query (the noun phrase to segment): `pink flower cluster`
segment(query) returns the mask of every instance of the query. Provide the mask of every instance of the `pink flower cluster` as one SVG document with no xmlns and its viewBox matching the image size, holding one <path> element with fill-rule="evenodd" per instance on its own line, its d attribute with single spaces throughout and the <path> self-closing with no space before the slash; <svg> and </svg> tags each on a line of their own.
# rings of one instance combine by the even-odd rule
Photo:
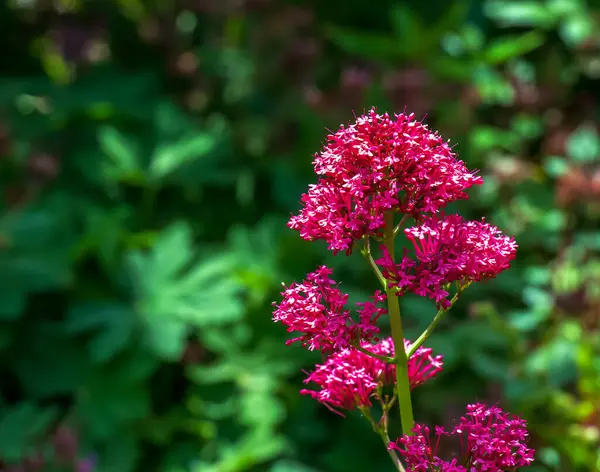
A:
<svg viewBox="0 0 600 472">
<path fill-rule="evenodd" d="M 322 151 L 314 156 L 314 171 L 322 177 L 301 198 L 303 206 L 299 214 L 290 219 L 288 226 L 299 231 L 302 238 L 309 240 L 325 240 L 334 253 L 352 250 L 352 244 L 366 235 L 380 235 L 384 224 L 384 213 L 390 209 L 414 216 L 436 212 L 450 202 L 468 197 L 464 191 L 473 185 L 482 183 L 482 179 L 466 168 L 463 162 L 457 159 L 447 142 L 421 122 L 414 120 L 414 115 L 399 114 L 392 118 L 387 114 L 380 115 L 372 108 L 367 114 L 357 118 L 355 123 L 340 127 L 338 131 L 328 137 L 328 142 Z"/>
<path fill-rule="evenodd" d="M 320 387 L 320 391 L 302 390 L 302 394 L 310 395 L 333 411 L 337 408 L 351 410 L 357 407 L 371 406 L 371 397 L 380 398 L 382 388 L 387 385 L 393 385 L 395 381 L 396 366 L 370 356 L 352 347 L 335 352 L 321 365 L 317 365 L 315 371 L 308 376 L 304 383 L 315 383 Z M 408 365 L 409 377 L 411 388 L 415 388 L 442 371 L 442 356 L 432 356 L 432 349 L 419 347 L 409 360 Z M 394 346 L 391 338 L 387 338 L 376 344 L 362 342 L 361 347 L 375 354 L 394 357 Z M 409 349 L 411 345 L 410 341 L 404 340 L 405 350 Z"/>
<path fill-rule="evenodd" d="M 449 307 L 448 292 L 443 288 L 446 284 L 454 282 L 463 283 L 493 278 L 510 266 L 510 262 L 515 258 L 517 246 L 513 238 L 503 235 L 498 228 L 481 221 L 465 221 L 458 215 L 428 217 L 414 227 L 405 229 L 405 235 L 413 244 L 415 251 L 415 259 L 410 258 L 406 253 L 399 264 L 395 264 L 386 249 L 382 245 L 383 257 L 376 262 L 381 266 L 383 274 L 391 286 L 398 288 L 400 292 L 407 291 L 435 300 L 437 304 L 445 308 Z"/>
<path fill-rule="evenodd" d="M 273 315 L 274 321 L 284 323 L 288 328 L 288 332 L 301 332 L 300 336 L 289 341 L 288 344 L 299 341 L 310 350 L 318 350 L 329 351 L 347 348 L 351 343 L 363 340 L 372 340 L 380 330 L 375 324 L 378 318 L 387 311 L 383 308 L 378 308 L 377 304 L 385 300 L 385 295 L 377 291 L 373 297 L 373 302 L 358 303 L 361 308 L 357 310 L 358 322 L 351 317 L 351 311 L 346 308 L 348 296 L 335 286 L 335 281 L 329 278 L 333 271 L 325 266 L 321 266 L 314 272 L 308 274 L 305 281 L 299 284 L 294 283 L 282 293 L 282 300 L 279 305 L 273 304 L 276 308 Z"/>
<path fill-rule="evenodd" d="M 447 432 L 441 427 L 435 427 L 435 441 L 431 440 L 429 427 L 422 425 L 416 425 L 412 436 L 404 436 L 395 443 L 390 443 L 389 447 L 398 451 L 404 458 L 409 470 L 417 472 L 496 472 L 513 471 L 530 465 L 533 461 L 534 450 L 527 447 L 528 434 L 525 420 L 509 415 L 497 407 L 487 407 L 482 404 L 467 405 L 467 413 L 451 431 Z M 461 457 L 446 461 L 438 457 L 437 452 L 439 444 L 443 437 L 459 437 L 462 452 Z"/>
</svg>

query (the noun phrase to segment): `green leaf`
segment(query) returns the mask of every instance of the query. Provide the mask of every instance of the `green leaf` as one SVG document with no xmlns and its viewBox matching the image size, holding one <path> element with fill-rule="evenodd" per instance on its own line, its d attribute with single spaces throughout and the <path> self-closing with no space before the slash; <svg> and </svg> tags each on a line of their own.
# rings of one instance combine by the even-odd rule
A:
<svg viewBox="0 0 600 472">
<path fill-rule="evenodd" d="M 557 156 L 550 156 L 545 158 L 543 163 L 544 169 L 549 176 L 556 178 L 560 177 L 568 173 L 569 169 L 569 165 L 567 161 L 563 157 Z"/>
<path fill-rule="evenodd" d="M 475 372 L 487 379 L 500 380 L 506 380 L 509 378 L 510 366 L 505 357 L 498 355 L 493 355 L 483 350 L 472 351 L 468 358 L 469 363 Z"/>
<path fill-rule="evenodd" d="M 17 345 L 27 342 L 27 349 L 20 352 L 19 356 L 13 361 L 12 366 L 22 387 L 30 398 L 41 399 L 58 395 L 71 394 L 76 387 L 84 382 L 91 368 L 89 360 L 85 353 L 85 345 L 69 336 L 64 330 L 62 325 L 39 322 L 28 329 L 25 340 L 21 337 L 15 337 L 13 343 Z"/>
<path fill-rule="evenodd" d="M 0 276 L 0 298 L 2 302 L 0 305 L 0 321 L 12 321 L 18 318 L 24 309 L 26 300 L 26 296 L 19 286 L 14 286 L 14 284 L 9 277 L 4 276 Z"/>
<path fill-rule="evenodd" d="M 269 472 L 319 472 L 318 470 L 309 467 L 303 464 L 297 462 L 286 460 L 280 460 L 273 465 Z"/>
<path fill-rule="evenodd" d="M 176 143 L 167 144 L 160 147 L 156 150 L 152 158 L 150 166 L 150 173 L 153 178 L 158 179 L 164 177 L 189 162 L 207 155 L 215 147 L 215 140 L 213 136 L 207 133 L 203 133 L 187 138 L 183 139 Z"/>
<path fill-rule="evenodd" d="M 512 131 L 486 126 L 477 126 L 471 134 L 471 144 L 476 152 L 484 152 L 495 148 L 509 151 L 513 151 L 517 149 L 520 142 L 518 135 Z"/>
<path fill-rule="evenodd" d="M 536 309 L 530 310 L 514 311 L 507 314 L 508 321 L 512 327 L 521 332 L 531 332 L 537 328 L 549 318 L 550 310 Z"/>
<path fill-rule="evenodd" d="M 526 26 L 551 27 L 557 18 L 551 10 L 540 1 L 534 1 L 518 0 L 514 1 L 500 0 L 488 0 L 485 4 L 484 11 L 487 16 L 499 22 L 504 26 Z"/>
<path fill-rule="evenodd" d="M 96 472 L 131 472 L 136 470 L 136 466 L 141 454 L 140 444 L 136 436 L 130 434 L 120 436 L 114 436 L 109 439 L 105 445 L 97 467 L 93 470 Z"/>
<path fill-rule="evenodd" d="M 566 145 L 566 155 L 575 161 L 582 163 L 595 161 L 600 152 L 600 140 L 597 132 L 594 126 L 582 125 L 573 132 L 568 139 Z"/>
<path fill-rule="evenodd" d="M 483 54 L 484 60 L 489 64 L 498 64 L 503 63 L 511 59 L 522 56 L 538 48 L 543 45 L 545 41 L 545 36 L 540 32 L 533 31 L 517 36 L 505 36 L 495 40 L 487 47 Z"/>
<path fill-rule="evenodd" d="M 0 307 L 0 320 L 14 320 L 20 315 L 24 307 L 27 294 L 39 292 L 67 286 L 71 281 L 71 249 L 73 238 L 71 207 L 66 207 L 66 202 L 59 198 L 47 198 L 42 204 L 4 215 L 0 223 L 0 237 L 3 242 L 3 247 L 0 251 L 0 296 L 3 301 Z"/>
<path fill-rule="evenodd" d="M 500 73 L 489 66 L 480 64 L 473 72 L 473 80 L 483 102 L 487 104 L 492 104 L 509 105 L 514 102 L 515 92 L 512 86 Z"/>
<path fill-rule="evenodd" d="M 405 50 L 412 49 L 419 47 L 417 43 L 425 36 L 419 17 L 404 3 L 398 3 L 392 7 L 390 16 L 395 35 L 400 41 L 402 43 Z"/>
<path fill-rule="evenodd" d="M 98 132 L 98 139 L 99 145 L 102 150 L 111 160 L 116 169 L 119 173 L 124 175 L 134 173 L 140 169 L 138 150 L 134 141 L 128 138 L 113 127 L 109 126 L 102 126 Z"/>
<path fill-rule="evenodd" d="M 520 113 L 514 117 L 511 123 L 511 128 L 525 139 L 534 139 L 539 137 L 543 133 L 544 129 L 543 121 L 538 117 L 528 114 Z"/>
<path fill-rule="evenodd" d="M 149 252 L 133 251 L 128 257 L 137 300 L 138 309 L 147 328 L 150 344 L 156 352 L 171 359 L 181 353 L 186 332 L 194 328 L 227 324 L 239 318 L 242 314 L 242 306 L 239 296 L 240 286 L 234 276 L 237 265 L 237 258 L 232 254 L 213 254 L 199 262 L 195 262 L 195 249 L 191 239 L 191 231 L 188 225 L 181 223 L 175 223 L 162 232 Z M 162 333 L 160 327 L 164 325 Z"/>
<path fill-rule="evenodd" d="M 0 409 L 0 455 L 6 461 L 11 462 L 15 462 L 20 460 L 35 452 L 35 446 L 36 440 L 40 440 L 46 431 L 57 416 L 57 411 L 53 408 L 40 408 L 31 403 L 23 402 L 11 407 Z"/>
<path fill-rule="evenodd" d="M 593 35 L 596 25 L 593 18 L 586 12 L 583 12 L 568 16 L 562 23 L 559 30 L 560 36 L 567 46 L 574 47 L 579 46 Z"/>
<path fill-rule="evenodd" d="M 546 344 L 541 346 L 528 356 L 525 363 L 525 371 L 527 375 L 542 375 L 546 377 L 550 384 L 556 387 L 562 386 L 573 380 L 577 377 L 576 346 L 574 341 L 561 337 L 556 337 Z"/>
<path fill-rule="evenodd" d="M 331 25 L 326 28 L 327 36 L 342 49 L 347 53 L 356 55 L 362 58 L 385 60 L 395 59 L 403 56 L 406 52 L 406 48 L 399 44 L 397 40 L 381 34 L 366 33 L 350 30 Z"/>
<path fill-rule="evenodd" d="M 81 385 L 77 390 L 75 401 L 74 413 L 81 418 L 86 418 L 86 423 L 90 436 L 97 440 L 105 440 L 113 437 L 115 432 L 134 424 L 147 417 L 150 413 L 150 393 L 145 383 L 136 381 L 130 381 L 124 376 L 115 376 L 111 369 L 106 368 L 101 370 L 96 369 L 88 381 Z"/>
<path fill-rule="evenodd" d="M 65 327 L 70 333 L 79 333 L 90 332 L 95 335 L 88 345 L 92 359 L 96 362 L 102 363 L 110 360 L 125 349 L 133 336 L 136 323 L 136 315 L 130 307 L 116 302 L 90 302 L 77 305 L 70 310 Z"/>
</svg>

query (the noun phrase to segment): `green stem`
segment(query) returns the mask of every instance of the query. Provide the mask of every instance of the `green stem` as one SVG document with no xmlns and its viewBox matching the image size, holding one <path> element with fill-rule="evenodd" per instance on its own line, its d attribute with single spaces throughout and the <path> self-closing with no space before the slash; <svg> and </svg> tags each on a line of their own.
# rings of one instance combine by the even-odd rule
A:
<svg viewBox="0 0 600 472">
<path fill-rule="evenodd" d="M 394 229 L 394 236 L 395 236 L 399 233 L 407 219 L 408 219 L 408 215 L 403 215 L 403 216 L 400 221 L 396 226 Z"/>
<path fill-rule="evenodd" d="M 414 426 L 409 378 L 408 373 L 408 360 L 404 346 L 404 337 L 398 298 L 393 288 L 386 288 L 388 310 L 395 352 L 396 366 L 396 389 L 401 419 L 402 432 L 406 435 L 412 435 L 412 430 Z M 390 211 L 385 214 L 385 245 L 392 260 L 394 256 L 394 213 Z"/>
<path fill-rule="evenodd" d="M 369 356 L 382 361 L 386 363 L 391 364 L 395 363 L 395 358 L 374 353 L 364 348 L 357 344 L 353 344 L 353 347 L 359 351 Z"/>
<path fill-rule="evenodd" d="M 453 297 L 448 308 L 439 310 L 430 324 L 426 329 L 417 339 L 411 346 L 406 356 L 410 359 L 410 358 L 417 350 L 426 341 L 437 325 L 443 317 L 452 307 L 460 297 L 462 293 L 471 283 L 466 284 L 458 287 L 457 293 Z"/>
<path fill-rule="evenodd" d="M 387 284 L 386 280 L 383 276 L 377 265 L 372 257 L 371 253 L 370 244 L 370 238 L 366 237 L 364 241 L 364 246 L 362 252 L 367 259 L 371 267 L 378 279 L 384 290 L 386 289 Z"/>
<path fill-rule="evenodd" d="M 381 438 L 388 453 L 398 472 L 406 472 L 395 450 L 387 449 L 390 442 L 387 424 L 388 422 L 387 417 L 388 411 L 384 405 L 382 405 L 383 413 L 381 425 L 376 423 L 371 414 L 369 408 L 365 407 L 359 407 L 359 409 L 363 415 L 370 423 L 373 429 Z"/>
<path fill-rule="evenodd" d="M 382 408 L 383 413 L 382 420 L 382 424 L 379 429 L 380 435 L 388 452 L 389 455 L 399 472 L 406 472 L 395 450 L 389 448 L 390 440 L 388 430 L 388 419 L 389 409 L 393 406 L 393 401 L 387 404 L 380 400 Z"/>
</svg>

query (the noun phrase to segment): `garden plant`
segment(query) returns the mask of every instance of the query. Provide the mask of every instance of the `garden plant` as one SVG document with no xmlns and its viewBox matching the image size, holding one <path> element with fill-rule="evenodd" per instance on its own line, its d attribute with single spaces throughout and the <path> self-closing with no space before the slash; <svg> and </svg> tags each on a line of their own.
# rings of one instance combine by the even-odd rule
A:
<svg viewBox="0 0 600 472">
<path fill-rule="evenodd" d="M 333 254 L 359 249 L 381 285 L 370 301 L 359 302 L 354 314 L 348 304 L 348 297 L 332 278 L 332 270 L 323 265 L 307 275 L 305 280 L 286 287 L 274 312 L 274 320 L 287 326 L 288 331 L 301 334 L 287 342 L 298 342 L 310 350 L 320 350 L 325 358 L 305 380 L 313 389 L 301 390 L 335 412 L 358 409 L 380 436 L 397 470 L 444 472 L 509 472 L 528 466 L 533 460 L 534 451 L 527 446 L 528 435 L 526 422 L 505 412 L 498 406 L 473 403 L 466 406 L 466 412 L 451 429 L 415 423 L 411 398 L 412 390 L 435 376 L 443 369 L 443 355 L 435 355 L 424 344 L 440 320 L 452 307 L 471 284 L 493 278 L 509 267 L 518 247 L 515 241 L 484 221 L 467 221 L 457 215 L 445 215 L 442 210 L 449 202 L 467 198 L 465 190 L 484 181 L 457 158 L 448 142 L 413 116 L 402 113 L 391 117 L 372 109 L 353 123 L 328 136 L 326 145 L 314 158 L 314 170 L 319 178 L 302 197 L 302 210 L 287 223 L 306 240 L 325 240 Z M 415 341 L 404 339 L 400 302 L 406 292 L 433 300 L 437 311 L 430 324 Z M 389 422 L 393 410 L 399 410 L 402 435 L 396 440 L 390 439 Z M 438 455 L 439 443 L 456 438 L 459 448 L 450 458 Z M 396 256 L 395 239 L 403 236 L 412 243 L 413 249 Z M 381 337 L 378 322 L 389 320 L 391 337 Z M 377 245 L 381 257 L 375 259 L 373 249 Z"/>
</svg>

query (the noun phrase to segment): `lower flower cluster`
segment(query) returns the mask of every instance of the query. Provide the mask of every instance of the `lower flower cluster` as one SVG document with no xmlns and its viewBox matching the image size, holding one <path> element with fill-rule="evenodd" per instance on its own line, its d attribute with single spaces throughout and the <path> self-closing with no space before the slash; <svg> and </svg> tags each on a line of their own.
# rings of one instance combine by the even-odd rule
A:
<svg viewBox="0 0 600 472">
<path fill-rule="evenodd" d="M 532 463 L 534 451 L 526 446 L 528 435 L 525 420 L 506 413 L 498 407 L 489 407 L 479 403 L 467 406 L 467 413 L 452 430 L 448 431 L 436 425 L 433 440 L 428 426 L 416 425 L 411 436 L 405 435 L 395 443 L 390 443 L 389 448 L 397 451 L 405 460 L 409 471 L 420 472 L 498 472 L 515 471 Z M 454 457 L 449 460 L 443 460 L 438 455 L 438 448 L 443 438 L 458 438 L 461 451 L 460 457 Z"/>
<path fill-rule="evenodd" d="M 396 365 L 373 357 L 352 347 L 338 351 L 327 358 L 324 364 L 316 366 L 315 370 L 308 377 L 304 383 L 313 383 L 319 386 L 320 390 L 316 391 L 304 389 L 300 393 L 309 395 L 337 413 L 336 408 L 350 410 L 360 407 L 370 407 L 372 398 L 381 399 L 383 387 L 395 384 Z M 411 388 L 415 388 L 442 371 L 443 364 L 442 356 L 432 356 L 432 349 L 419 347 L 408 361 L 408 369 Z M 387 338 L 376 344 L 361 343 L 362 348 L 380 356 L 394 356 L 394 346 L 391 338 Z M 411 345 L 410 341 L 404 340 L 405 350 L 409 349 Z"/>
</svg>

